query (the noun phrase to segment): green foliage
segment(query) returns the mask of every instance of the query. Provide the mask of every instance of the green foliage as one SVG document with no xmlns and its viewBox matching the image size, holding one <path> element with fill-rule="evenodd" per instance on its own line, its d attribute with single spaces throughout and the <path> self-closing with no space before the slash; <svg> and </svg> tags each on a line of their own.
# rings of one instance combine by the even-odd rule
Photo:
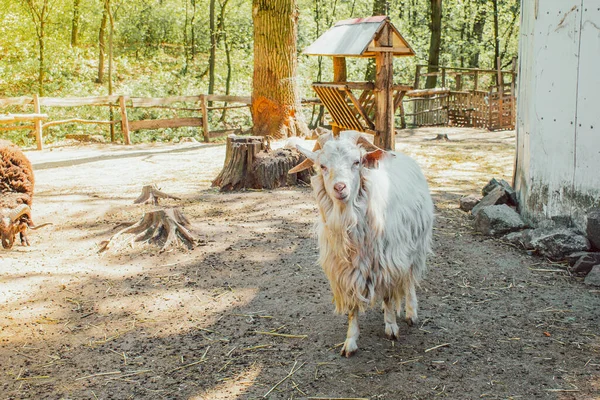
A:
<svg viewBox="0 0 600 400">
<path fill-rule="evenodd" d="M 114 46 L 113 93 L 134 96 L 150 96 L 193 95 L 207 92 L 208 80 L 207 72 L 210 42 L 208 0 L 110 0 L 114 18 Z M 39 7 L 46 1 L 48 5 L 47 24 L 45 28 L 45 62 L 44 95 L 57 97 L 107 95 L 107 84 L 96 84 L 99 60 L 99 33 L 105 0 L 80 0 L 79 34 L 78 47 L 72 48 L 70 44 L 74 0 L 32 0 Z M 0 97 L 29 96 L 38 92 L 39 44 L 35 23 L 24 1 L 0 0 Z M 443 0 L 441 65 L 470 67 L 476 58 L 480 68 L 495 68 L 492 0 Z M 309 84 L 318 79 L 329 81 L 333 75 L 331 58 L 309 57 L 301 54 L 302 50 L 339 20 L 372 15 L 374 0 L 299 0 L 298 39 L 299 59 L 297 81 L 302 97 L 315 97 Z M 225 44 L 231 49 L 232 70 L 230 95 L 250 95 L 252 88 L 253 56 L 252 2 L 248 0 L 217 0 L 217 17 L 225 4 L 223 31 L 218 33 L 215 93 L 225 94 L 227 70 Z M 413 83 L 416 63 L 426 63 L 430 33 L 429 0 L 388 0 L 389 14 L 393 22 L 416 52 L 416 57 L 395 59 L 395 74 L 397 83 Z M 506 66 L 516 54 L 518 42 L 519 0 L 499 1 L 499 31 L 502 62 Z M 51 109 L 52 119 L 78 116 L 99 119 L 108 119 L 106 107 L 84 109 Z M 66 134 L 77 130 L 108 135 L 107 126 L 81 125 L 68 125 L 48 129 L 49 140 L 59 140 Z M 135 133 L 134 140 L 169 140 L 184 135 L 200 138 L 196 127 L 156 133 Z M 367 67 L 366 59 L 347 59 L 349 80 L 362 81 Z M 230 110 L 226 119 L 230 126 L 248 126 L 251 122 L 247 111 Z M 26 144 L 31 141 L 24 130 L 1 134 Z M 210 125 L 215 129 L 222 128 L 219 111 L 214 111 Z M 107 27 L 106 44 L 105 77 L 108 72 L 108 31 Z M 482 19 L 481 40 L 477 36 L 476 20 Z M 158 110 L 152 117 L 163 117 L 167 112 Z M 309 117 L 313 109 L 306 109 Z M 3 108 L 0 113 L 11 111 Z M 20 112 L 32 112 L 30 108 Z"/>
</svg>

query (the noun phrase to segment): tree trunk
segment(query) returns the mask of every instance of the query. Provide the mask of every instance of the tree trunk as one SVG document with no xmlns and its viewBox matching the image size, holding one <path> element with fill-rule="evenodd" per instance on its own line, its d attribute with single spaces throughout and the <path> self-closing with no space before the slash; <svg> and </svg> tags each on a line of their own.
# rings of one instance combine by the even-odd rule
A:
<svg viewBox="0 0 600 400">
<path fill-rule="evenodd" d="M 225 52 L 226 60 L 226 67 L 227 71 L 225 85 L 225 95 L 229 95 L 230 93 L 232 74 L 231 49 L 231 44 L 225 29 L 225 12 L 227 4 L 229 0 L 225 0 L 222 2 L 220 2 L 220 14 L 218 26 L 219 34 L 218 36 L 219 40 L 222 38 Z M 220 120 L 221 123 L 224 123 L 226 117 L 227 109 L 223 109 L 223 111 Z M 227 107 L 228 102 L 224 102 L 224 106 Z"/>
<path fill-rule="evenodd" d="M 99 46 L 99 53 L 98 74 L 96 82 L 102 84 L 104 81 L 104 75 L 105 41 L 105 34 L 108 17 L 107 7 L 105 1 L 99 32 L 99 38 L 98 42 Z"/>
<path fill-rule="evenodd" d="M 31 15 L 35 28 L 36 34 L 38 41 L 39 59 L 38 82 L 38 92 L 39 96 L 43 96 L 44 90 L 43 86 L 45 66 L 45 27 L 48 20 L 48 15 L 50 11 L 49 7 L 48 0 L 44 0 L 39 6 L 32 0 L 26 0 L 25 4 L 27 9 Z"/>
<path fill-rule="evenodd" d="M 388 11 L 388 0 L 373 0 L 373 4 L 372 15 L 374 16 L 387 15 Z M 372 58 L 368 58 L 367 65 L 365 75 L 365 81 L 370 82 L 374 82 L 376 73 L 375 60 Z"/>
<path fill-rule="evenodd" d="M 45 65 L 44 67 L 45 55 L 45 25 L 43 20 L 40 25 L 40 35 L 38 39 L 39 45 L 39 65 L 38 82 L 39 88 L 38 92 L 39 96 L 44 96 L 44 89 L 43 85 L 44 81 L 44 73 Z"/>
<path fill-rule="evenodd" d="M 492 4 L 494 11 L 494 59 L 493 68 L 496 68 L 496 64 L 497 64 L 500 57 L 500 37 L 498 34 L 498 0 L 492 0 Z M 496 84 L 498 84 L 498 80 L 496 78 Z M 502 61 L 499 62 L 502 63 Z"/>
<path fill-rule="evenodd" d="M 254 44 L 254 65 L 252 103 L 251 109 L 254 126 L 254 133 L 261 136 L 269 135 L 275 138 L 283 138 L 293 136 L 308 135 L 308 129 L 302 117 L 296 80 L 297 58 L 297 23 L 298 17 L 297 0 L 253 0 Z"/>
<path fill-rule="evenodd" d="M 229 191 L 247 188 L 258 189 L 272 189 L 282 186 L 297 184 L 299 180 L 306 183 L 310 182 L 310 175 L 308 171 L 303 171 L 296 174 L 288 174 L 289 170 L 303 161 L 305 157 L 295 150 L 287 149 L 281 149 L 271 152 L 268 141 L 264 137 L 252 136 L 251 137 L 230 135 L 227 139 L 226 156 L 223 169 L 217 177 L 212 182 L 213 187 L 218 186 L 221 191 Z"/>
<path fill-rule="evenodd" d="M 479 68 L 479 63 L 480 49 L 479 45 L 483 39 L 483 35 L 487 12 L 484 5 L 478 2 L 477 3 L 478 5 L 476 13 L 472 30 L 472 35 L 474 46 L 474 52 L 471 57 L 470 61 L 469 66 L 475 68 Z"/>
<path fill-rule="evenodd" d="M 71 47 L 78 47 L 79 30 L 80 14 L 80 4 L 81 0 L 73 0 L 73 17 L 72 21 L 71 40 Z"/>
<path fill-rule="evenodd" d="M 208 94 L 214 94 L 215 74 L 216 50 L 216 40 L 215 17 L 215 0 L 210 0 L 209 13 L 210 40 L 209 67 L 209 77 Z M 209 102 L 208 106 L 210 107 L 212 102 Z"/>
<path fill-rule="evenodd" d="M 171 195 L 161 191 L 157 186 L 158 185 L 152 184 L 154 185 L 146 185 L 142 187 L 142 191 L 140 195 L 134 200 L 134 204 L 144 204 L 150 202 L 157 207 L 159 204 L 159 199 L 170 199 L 181 200 L 181 198 Z"/>
<path fill-rule="evenodd" d="M 442 13 L 442 0 L 430 0 L 431 10 L 431 33 L 428 62 L 429 67 L 428 69 L 428 73 L 437 72 L 439 64 L 441 41 Z M 428 76 L 426 80 L 425 88 L 432 88 L 436 87 L 437 80 L 437 76 Z"/>
<path fill-rule="evenodd" d="M 123 235 L 135 235 L 130 239 L 130 243 L 142 241 L 161 246 L 161 253 L 173 245 L 177 246 L 181 244 L 185 245 L 190 250 L 194 248 L 198 241 L 191 230 L 191 224 L 185 215 L 177 208 L 166 208 L 148 212 L 143 215 L 141 220 L 129 227 L 123 229 L 116 233 L 107 241 L 101 242 L 99 252 L 103 252 L 109 250 L 118 240 Z M 115 250 L 119 250 L 118 246 Z"/>
<path fill-rule="evenodd" d="M 114 27 L 114 23 L 111 8 L 110 0 L 106 0 L 106 7 L 109 20 L 109 35 L 108 70 L 108 94 L 109 96 L 113 94 L 113 61 Z M 115 135 L 114 124 L 111 124 L 109 129 L 110 131 L 111 143 L 115 141 Z M 114 115 L 113 107 L 109 107 L 109 117 L 111 121 L 113 121 Z"/>
<path fill-rule="evenodd" d="M 183 38 L 184 58 L 184 62 L 183 73 L 187 75 L 188 69 L 189 58 L 188 39 L 188 30 L 189 18 L 188 11 L 189 0 L 184 0 L 185 8 L 185 14 L 183 30 Z"/>
<path fill-rule="evenodd" d="M 195 60 L 196 51 L 195 32 L 195 28 L 196 6 L 196 0 L 192 0 L 192 14 L 190 22 L 191 30 L 191 60 Z"/>
</svg>

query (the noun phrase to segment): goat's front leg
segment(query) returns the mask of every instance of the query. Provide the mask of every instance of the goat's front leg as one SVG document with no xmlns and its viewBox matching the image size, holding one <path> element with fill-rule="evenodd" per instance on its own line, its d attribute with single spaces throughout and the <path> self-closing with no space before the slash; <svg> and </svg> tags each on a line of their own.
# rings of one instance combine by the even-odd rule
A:
<svg viewBox="0 0 600 400">
<path fill-rule="evenodd" d="M 383 305 L 384 316 L 385 328 L 385 333 L 387 338 L 391 340 L 396 340 L 400 338 L 399 332 L 399 328 L 396 322 L 396 315 L 394 311 L 394 301 L 388 298 L 384 298 Z"/>
<path fill-rule="evenodd" d="M 409 326 L 413 326 L 418 320 L 417 312 L 418 304 L 414 280 L 410 276 L 403 281 L 405 297 L 405 321 Z"/>
<path fill-rule="evenodd" d="M 26 229 L 20 231 L 20 235 L 21 243 L 22 246 L 30 246 L 30 242 L 29 241 L 26 233 Z"/>
<path fill-rule="evenodd" d="M 341 355 L 348 358 L 355 354 L 358 348 L 357 344 L 357 340 L 359 335 L 358 314 L 358 308 L 353 308 L 348 315 L 348 327 L 347 336 L 341 351 Z"/>
</svg>

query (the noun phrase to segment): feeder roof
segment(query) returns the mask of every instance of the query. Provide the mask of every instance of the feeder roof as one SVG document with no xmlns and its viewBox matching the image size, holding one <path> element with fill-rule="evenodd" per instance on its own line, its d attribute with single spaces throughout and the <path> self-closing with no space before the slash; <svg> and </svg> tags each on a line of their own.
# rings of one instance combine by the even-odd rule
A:
<svg viewBox="0 0 600 400">
<path fill-rule="evenodd" d="M 415 54 L 410 46 L 389 20 L 388 16 L 374 16 L 374 17 L 350 19 L 337 22 L 334 26 L 323 34 L 313 43 L 304 49 L 303 53 L 308 55 L 329 56 L 336 56 L 345 57 L 349 56 L 358 57 L 374 57 L 377 53 L 382 51 L 382 47 L 375 47 L 375 39 L 382 30 L 388 25 L 393 38 L 391 52 L 396 56 L 414 56 Z"/>
</svg>

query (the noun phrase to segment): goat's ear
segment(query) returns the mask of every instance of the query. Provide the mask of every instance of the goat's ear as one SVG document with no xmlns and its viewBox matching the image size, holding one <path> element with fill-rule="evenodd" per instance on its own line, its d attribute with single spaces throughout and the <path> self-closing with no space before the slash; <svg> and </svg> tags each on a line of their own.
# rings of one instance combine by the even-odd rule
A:
<svg viewBox="0 0 600 400">
<path fill-rule="evenodd" d="M 314 152 L 304 148 L 297 144 L 297 148 L 300 153 L 304 154 L 307 158 L 299 164 L 288 171 L 288 175 L 289 174 L 297 173 L 310 168 L 313 166 L 316 159 L 318 155 L 318 151 Z"/>
<path fill-rule="evenodd" d="M 379 160 L 387 153 L 384 150 L 380 149 L 376 149 L 376 150 L 369 152 L 368 152 L 363 156 L 362 161 L 363 165 L 367 167 L 368 168 L 377 168 Z"/>
</svg>

